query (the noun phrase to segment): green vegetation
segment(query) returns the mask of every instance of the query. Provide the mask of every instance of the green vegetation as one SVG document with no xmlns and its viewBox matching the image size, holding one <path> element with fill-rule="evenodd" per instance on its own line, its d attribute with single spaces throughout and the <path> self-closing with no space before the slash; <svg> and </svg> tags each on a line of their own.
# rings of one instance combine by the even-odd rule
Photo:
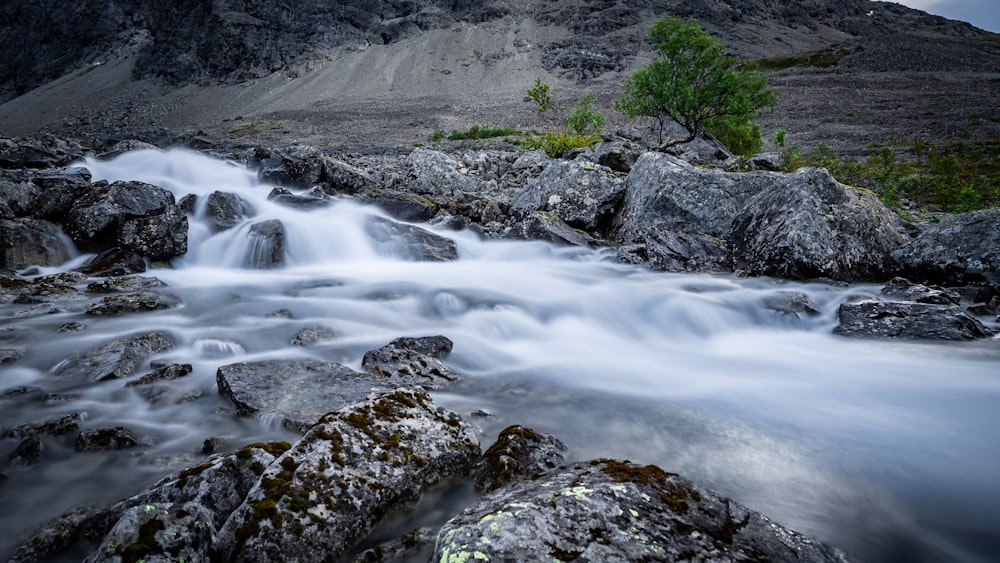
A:
<svg viewBox="0 0 1000 563">
<path fill-rule="evenodd" d="M 535 81 L 527 92 L 529 97 L 537 106 L 538 113 L 543 113 L 547 111 L 551 104 L 551 96 L 549 92 L 550 88 L 548 84 L 542 82 L 541 77 L 535 79 Z"/>
<path fill-rule="evenodd" d="M 842 48 L 829 48 L 820 50 L 810 51 L 784 56 L 764 58 L 747 62 L 742 66 L 747 70 L 763 72 L 777 71 L 793 67 L 812 67 L 825 68 L 834 66 L 851 52 Z"/>
<path fill-rule="evenodd" d="M 714 120 L 706 124 L 706 130 L 734 154 L 745 157 L 750 157 L 759 153 L 764 144 L 760 125 L 745 119 L 732 118 Z"/>
<path fill-rule="evenodd" d="M 600 139 L 600 135 L 578 135 L 567 130 L 559 130 L 557 131 L 549 131 L 536 135 L 530 135 L 521 141 L 521 146 L 531 149 L 540 149 L 552 158 L 558 158 L 568 151 L 577 148 L 590 148 Z"/>
<path fill-rule="evenodd" d="M 465 131 L 454 130 L 445 137 L 449 140 L 478 140 L 501 137 L 514 136 L 520 136 L 521 132 L 516 129 L 500 126 L 490 127 L 486 127 L 478 125 L 474 125 Z M 440 136 L 436 139 L 432 136 L 432 142 L 440 140 Z"/>
<path fill-rule="evenodd" d="M 577 102 L 575 106 L 570 112 L 566 119 L 566 123 L 567 129 L 575 135 L 581 137 L 585 137 L 598 135 L 605 121 L 605 116 L 600 112 L 593 108 L 594 102 L 594 94 L 588 89 Z"/>
<path fill-rule="evenodd" d="M 788 171 L 804 166 L 826 167 L 837 179 L 845 183 L 869 188 L 891 207 L 900 208 L 905 200 L 927 210 L 955 213 L 1000 206 L 1000 140 L 973 142 L 949 142 L 936 144 L 917 138 L 906 146 L 896 147 L 872 145 L 873 149 L 864 162 L 842 159 L 830 146 L 821 143 L 805 154 L 794 146 L 784 149 L 783 168 Z"/>
<path fill-rule="evenodd" d="M 753 130 L 747 125 L 762 108 L 775 105 L 776 96 L 765 87 L 767 81 L 756 72 L 744 66 L 739 66 L 736 59 L 725 54 L 725 47 L 702 29 L 696 21 L 668 17 L 659 20 L 650 28 L 648 36 L 656 45 L 657 57 L 652 63 L 637 70 L 625 84 L 625 93 L 615 102 L 615 108 L 631 117 L 650 116 L 658 121 L 661 144 L 663 126 L 669 119 L 688 131 L 688 138 L 669 141 L 660 148 L 691 141 L 704 129 L 711 126 L 719 130 L 736 131 L 739 138 Z"/>
</svg>

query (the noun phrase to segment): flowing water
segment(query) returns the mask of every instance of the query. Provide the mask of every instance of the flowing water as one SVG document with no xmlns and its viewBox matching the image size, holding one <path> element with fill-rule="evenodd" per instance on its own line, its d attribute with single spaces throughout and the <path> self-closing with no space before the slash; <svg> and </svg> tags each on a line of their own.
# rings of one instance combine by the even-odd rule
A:
<svg viewBox="0 0 1000 563">
<path fill-rule="evenodd" d="M 255 249 L 246 224 L 215 235 L 197 216 L 191 220 L 189 252 L 169 269 L 152 270 L 184 303 L 176 309 L 113 318 L 87 317 L 80 311 L 18 318 L 25 305 L 0 305 L 6 331 L 31 344 L 23 359 L 0 369 L 0 391 L 30 385 L 43 391 L 0 401 L 0 426 L 7 427 L 75 412 L 83 413 L 82 428 L 128 426 L 149 440 L 144 447 L 112 453 L 74 453 L 72 436 L 45 438 L 45 460 L 31 467 L 7 466 L 0 493 L 0 556 L 11 552 L 38 524 L 75 504 L 107 502 L 133 493 L 166 473 L 199 462 L 202 441 L 213 436 L 230 444 L 295 437 L 266 421 L 236 418 L 215 387 L 215 370 L 225 363 L 277 358 L 310 358 L 341 362 L 359 370 L 363 353 L 398 337 L 443 334 L 455 342 L 448 364 L 467 377 L 461 385 L 433 394 L 437 402 L 466 416 L 481 409 L 493 416 L 476 418 L 485 448 L 500 429 L 515 422 L 557 435 L 571 448 L 571 458 L 613 457 L 660 465 L 746 504 L 779 522 L 872 561 L 1000 561 L 1000 342 L 953 344 L 856 340 L 832 335 L 840 302 L 879 290 L 876 286 L 841 287 L 722 276 L 661 274 L 615 263 L 607 253 L 527 242 L 482 241 L 472 232 L 435 231 L 456 240 L 461 258 L 453 262 L 411 261 L 406 244 L 368 237 L 371 218 L 381 212 L 346 201 L 304 212 L 266 201 L 269 190 L 246 168 L 186 151 L 135 151 L 106 162 L 86 161 L 96 180 L 136 179 L 163 186 L 177 195 L 238 192 L 259 211 L 251 222 L 280 218 L 287 232 L 286 264 L 273 270 L 248 268 Z M 119 380 L 99 383 L 62 380 L 51 372 L 63 357 L 127 334 L 157 329 L 170 331 L 179 346 L 154 358 L 193 364 L 194 370 L 151 403 Z M 413 521 L 443 521 L 469 496 L 444 492 L 419 505 Z M 780 313 L 764 305 L 789 290 L 807 294 L 822 313 L 815 316 Z M 307 347 L 290 344 L 299 329 L 319 326 L 334 330 L 335 339 Z M 58 326 L 75 319 L 88 325 L 80 332 L 56 333 Z M 0 440 L 3 461 L 18 441 Z"/>
</svg>

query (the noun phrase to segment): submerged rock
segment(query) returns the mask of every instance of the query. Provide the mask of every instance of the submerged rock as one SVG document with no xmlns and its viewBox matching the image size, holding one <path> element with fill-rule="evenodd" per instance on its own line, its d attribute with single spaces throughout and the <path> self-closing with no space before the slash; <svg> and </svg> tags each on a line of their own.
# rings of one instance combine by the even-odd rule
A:
<svg viewBox="0 0 1000 563">
<path fill-rule="evenodd" d="M 189 375 L 192 371 L 194 367 L 190 364 L 168 364 L 157 367 L 152 371 L 135 380 L 125 383 L 126 387 L 136 386 L 149 384 L 157 382 L 174 380 Z"/>
<path fill-rule="evenodd" d="M 848 562 L 847 555 L 777 524 L 755 512 L 655 466 L 641 466 L 622 461 L 600 460 L 551 471 L 536 479 L 517 482 L 490 493 L 444 525 L 439 533 L 433 557 L 435 561 L 479 560 L 500 561 L 553 560 L 608 561 L 668 561 L 691 560 L 715 561 Z"/>
<path fill-rule="evenodd" d="M 77 437 L 76 444 L 77 451 L 121 450 L 138 446 L 141 440 L 132 430 L 121 426 L 82 431 Z"/>
<path fill-rule="evenodd" d="M 734 269 L 753 275 L 767 275 L 791 279 L 828 278 L 841 281 L 854 282 L 884 279 L 891 270 L 890 253 L 908 241 L 898 230 L 894 214 L 870 191 L 842 186 L 824 169 L 805 168 L 791 175 L 772 189 L 760 193 L 749 201 L 746 209 L 735 218 L 728 236 Z"/>
<path fill-rule="evenodd" d="M 40 437 L 36 436 L 30 436 L 22 440 L 8 458 L 10 462 L 23 465 L 32 465 L 41 461 L 44 448 Z"/>
<path fill-rule="evenodd" d="M 42 435 L 60 435 L 74 432 L 78 430 L 81 417 L 80 413 L 72 413 L 63 416 L 57 419 L 51 419 L 36 423 L 23 424 L 9 430 L 5 434 L 6 437 L 13 438 L 23 438 Z"/>
<path fill-rule="evenodd" d="M 307 346 L 333 340 L 337 337 L 337 333 L 328 327 L 322 326 L 304 328 L 298 331 L 291 340 L 291 345 L 303 346 Z"/>
<path fill-rule="evenodd" d="M 839 325 L 833 330 L 838 335 L 853 336 L 912 339 L 967 340 L 988 337 L 994 333 L 957 305 L 944 305 L 910 302 L 885 302 L 869 300 L 856 303 L 843 303 L 838 310 Z"/>
<path fill-rule="evenodd" d="M 176 307 L 181 304 L 180 299 L 174 295 L 151 291 L 139 291 L 131 293 L 113 294 L 105 297 L 87 309 L 87 314 L 95 316 L 109 316 L 159 310 Z"/>
<path fill-rule="evenodd" d="M 250 268 L 268 269 L 280 266 L 285 262 L 285 230 L 283 224 L 276 218 L 251 225 L 247 236 L 250 238 L 251 246 L 249 254 L 246 258 L 247 264 Z"/>
<path fill-rule="evenodd" d="M 366 231 L 381 254 L 400 259 L 407 259 L 417 261 L 452 261 L 458 258 L 457 244 L 452 239 L 438 235 L 414 225 L 402 223 L 376 216 L 370 218 Z"/>
<path fill-rule="evenodd" d="M 79 377 L 94 381 L 128 377 L 134 374 L 140 362 L 152 355 L 172 349 L 176 343 L 168 332 L 148 332 L 120 338 L 100 347 L 75 353 L 57 366 L 53 374 L 62 377 Z"/>
</svg>

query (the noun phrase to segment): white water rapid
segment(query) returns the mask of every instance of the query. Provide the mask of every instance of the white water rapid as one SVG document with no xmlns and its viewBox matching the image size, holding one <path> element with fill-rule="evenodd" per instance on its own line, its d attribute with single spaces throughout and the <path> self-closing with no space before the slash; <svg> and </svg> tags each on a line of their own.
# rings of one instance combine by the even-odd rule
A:
<svg viewBox="0 0 1000 563">
<path fill-rule="evenodd" d="M 165 187 L 178 197 L 235 191 L 259 212 L 249 223 L 278 218 L 287 230 L 286 265 L 272 269 L 248 269 L 248 224 L 215 234 L 196 215 L 191 221 L 189 252 L 169 269 L 149 270 L 184 301 L 179 308 L 117 317 L 88 317 L 76 312 L 18 319 L 18 305 L 0 305 L 4 325 L 31 332 L 33 345 L 19 362 L 0 368 L 0 389 L 36 385 L 59 399 L 0 402 L 0 427 L 85 411 L 82 429 L 126 425 L 151 440 L 145 447 L 111 453 L 72 452 L 72 442 L 51 441 L 42 464 L 3 468 L 17 488 L 0 483 L 0 555 L 7 555 L 41 523 L 78 503 L 106 503 L 138 491 L 168 472 L 200 462 L 202 441 L 225 436 L 231 448 L 253 441 L 295 437 L 257 420 L 236 418 L 215 387 L 216 368 L 231 362 L 278 358 L 308 358 L 337 361 L 359 370 L 363 353 L 402 336 L 447 335 L 455 344 L 447 363 L 466 376 L 464 383 L 434 395 L 436 402 L 466 416 L 481 408 L 494 416 L 470 419 L 482 427 L 484 449 L 504 426 L 517 423 L 556 435 L 570 446 L 572 459 L 611 457 L 659 465 L 750 506 L 778 522 L 871 561 L 1000 561 L 1000 347 L 996 341 L 947 344 L 850 339 L 832 335 L 838 305 L 853 296 L 878 292 L 878 286 L 842 287 L 723 276 L 662 274 L 614 263 L 607 253 L 535 243 L 480 240 L 475 234 L 423 227 L 456 240 L 461 258 L 452 262 L 409 261 L 404 247 L 371 241 L 365 224 L 380 211 L 345 201 L 313 211 L 283 207 L 265 199 L 270 189 L 243 167 L 182 150 L 129 152 L 110 161 L 86 161 L 95 180 L 139 180 Z M 179 346 L 155 358 L 193 364 L 193 374 L 171 382 L 169 396 L 151 404 L 121 382 L 84 383 L 55 378 L 50 371 L 63 357 L 132 332 L 167 329 Z M 765 306 L 779 291 L 806 293 L 822 312 L 817 316 L 782 314 Z M 442 521 L 458 511 L 450 494 L 421 505 L 413 520 Z M 290 344 L 297 331 L 318 325 L 333 329 L 335 339 L 307 347 Z M 86 330 L 58 335 L 55 329 L 71 319 L 86 323 Z M 3 462 L 17 441 L 0 441 Z"/>
</svg>

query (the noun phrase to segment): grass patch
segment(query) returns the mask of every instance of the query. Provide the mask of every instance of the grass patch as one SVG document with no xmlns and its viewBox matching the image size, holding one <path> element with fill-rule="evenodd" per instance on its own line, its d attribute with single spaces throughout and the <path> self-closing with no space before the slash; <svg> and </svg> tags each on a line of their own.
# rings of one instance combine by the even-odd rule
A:
<svg viewBox="0 0 1000 563">
<path fill-rule="evenodd" d="M 501 126 L 489 127 L 485 127 L 477 125 L 473 125 L 467 130 L 463 131 L 455 130 L 446 137 L 449 140 L 477 140 L 501 137 L 520 136 L 521 132 L 516 129 Z M 433 142 L 435 140 L 433 137 L 437 135 L 437 131 L 432 137 Z M 440 136 L 436 139 L 440 140 Z"/>
<path fill-rule="evenodd" d="M 750 70 L 764 72 L 770 72 L 782 70 L 793 67 L 809 67 L 826 68 L 834 66 L 852 51 L 842 48 L 829 48 L 820 50 L 808 51 L 790 55 L 771 57 L 748 61 L 744 66 Z"/>
<path fill-rule="evenodd" d="M 528 135 L 519 143 L 522 147 L 530 149 L 541 149 L 551 158 L 561 158 L 567 151 L 578 148 L 590 148 L 602 138 L 598 135 L 578 135 L 564 129 L 554 131 L 550 130 L 544 133 Z"/>
<path fill-rule="evenodd" d="M 905 200 L 930 211 L 957 213 L 1000 206 L 1000 138 L 973 142 L 957 141 L 933 143 L 917 138 L 900 151 L 887 146 L 875 147 L 863 162 L 842 159 L 829 145 L 819 144 L 806 154 L 793 147 L 785 149 L 783 167 L 787 172 L 803 166 L 825 167 L 841 182 L 867 188 L 876 193 L 890 207 L 900 208 Z"/>
</svg>

